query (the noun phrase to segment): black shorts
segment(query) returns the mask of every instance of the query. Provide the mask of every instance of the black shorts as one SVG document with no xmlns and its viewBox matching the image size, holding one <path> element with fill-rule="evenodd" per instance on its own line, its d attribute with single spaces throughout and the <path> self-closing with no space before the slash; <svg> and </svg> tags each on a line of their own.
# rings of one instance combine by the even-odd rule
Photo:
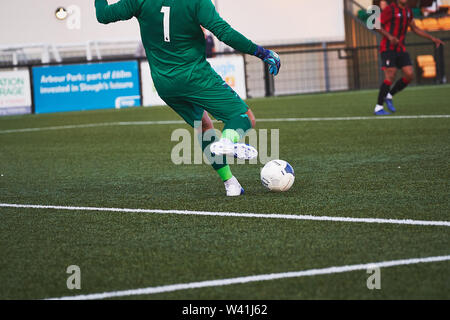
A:
<svg viewBox="0 0 450 320">
<path fill-rule="evenodd" d="M 383 70 L 387 68 L 396 68 L 400 69 L 406 66 L 411 66 L 412 64 L 410 56 L 408 52 L 398 52 L 390 50 L 381 53 L 382 63 L 382 68 Z"/>
</svg>

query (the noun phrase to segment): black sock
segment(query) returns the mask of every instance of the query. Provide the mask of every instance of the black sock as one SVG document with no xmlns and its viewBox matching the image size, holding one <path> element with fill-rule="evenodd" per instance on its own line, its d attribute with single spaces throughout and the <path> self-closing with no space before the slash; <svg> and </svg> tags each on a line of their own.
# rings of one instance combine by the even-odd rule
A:
<svg viewBox="0 0 450 320">
<path fill-rule="evenodd" d="M 380 88 L 379 93 L 377 104 L 383 106 L 385 98 L 389 92 L 390 90 L 391 82 L 387 80 L 385 80 L 382 84 Z"/>
<path fill-rule="evenodd" d="M 391 95 L 394 95 L 408 86 L 409 82 L 404 78 L 402 78 L 397 81 L 391 91 L 390 90 Z"/>
</svg>

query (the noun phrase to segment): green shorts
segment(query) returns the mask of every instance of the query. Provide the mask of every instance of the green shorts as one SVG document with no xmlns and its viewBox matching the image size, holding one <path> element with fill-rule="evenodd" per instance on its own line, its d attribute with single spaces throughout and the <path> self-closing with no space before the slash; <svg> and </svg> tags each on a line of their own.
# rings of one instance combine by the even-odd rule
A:
<svg viewBox="0 0 450 320">
<path fill-rule="evenodd" d="M 225 122 L 231 119 L 247 112 L 249 109 L 247 105 L 228 84 L 224 82 L 223 85 L 219 85 L 212 88 L 208 88 L 197 93 L 185 96 L 173 97 L 160 97 L 193 128 L 196 121 L 201 122 L 205 110 L 212 115 L 215 119 Z"/>
</svg>

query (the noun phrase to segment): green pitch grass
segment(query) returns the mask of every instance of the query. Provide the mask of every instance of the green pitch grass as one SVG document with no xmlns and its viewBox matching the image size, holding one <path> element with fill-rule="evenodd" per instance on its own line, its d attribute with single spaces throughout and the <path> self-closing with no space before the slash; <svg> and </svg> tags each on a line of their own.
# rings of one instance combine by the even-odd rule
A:
<svg viewBox="0 0 450 320">
<path fill-rule="evenodd" d="M 176 128 L 189 128 L 179 124 L 91 127 L 29 132 L 0 133 L 0 203 L 214 211 L 292 214 L 346 217 L 429 220 L 450 221 L 450 118 L 418 119 L 293 122 L 260 122 L 256 129 L 280 129 L 280 158 L 290 162 L 296 171 L 296 182 L 289 192 L 281 194 L 268 193 L 259 182 L 260 165 L 234 165 L 232 170 L 246 190 L 245 196 L 235 199 L 225 198 L 223 184 L 208 165 L 173 165 L 170 155 L 176 143 L 171 141 L 171 134 Z M 450 227 L 308 221 L 138 213 L 126 213 L 0 208 L 0 299 L 35 299 L 141 288 L 219 279 L 393 260 L 450 255 Z M 368 290 L 366 283 L 369 273 L 362 271 L 207 288 L 125 298 L 156 299 L 450 299 L 450 261 L 386 268 L 381 270 L 381 290 Z M 370 116 L 377 91 L 355 92 L 248 100 L 257 118 L 343 117 Z M 180 120 L 168 107 L 158 107 L 73 113 L 0 117 L 0 130 L 129 121 Z M 410 88 L 396 97 L 397 115 L 450 115 L 450 86 Z M 81 290 L 67 290 L 68 265 L 78 265 L 81 269 Z"/>
</svg>

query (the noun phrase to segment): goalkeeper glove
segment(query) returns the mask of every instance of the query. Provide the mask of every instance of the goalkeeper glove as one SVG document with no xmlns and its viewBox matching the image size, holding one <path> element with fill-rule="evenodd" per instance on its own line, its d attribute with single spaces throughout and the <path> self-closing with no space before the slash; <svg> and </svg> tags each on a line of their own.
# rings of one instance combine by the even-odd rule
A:
<svg viewBox="0 0 450 320">
<path fill-rule="evenodd" d="M 281 63 L 280 58 L 278 54 L 270 50 L 268 50 L 260 46 L 258 46 L 256 52 L 253 54 L 257 57 L 261 59 L 267 64 L 269 65 L 269 72 L 274 75 L 278 74 L 281 67 Z"/>
</svg>

